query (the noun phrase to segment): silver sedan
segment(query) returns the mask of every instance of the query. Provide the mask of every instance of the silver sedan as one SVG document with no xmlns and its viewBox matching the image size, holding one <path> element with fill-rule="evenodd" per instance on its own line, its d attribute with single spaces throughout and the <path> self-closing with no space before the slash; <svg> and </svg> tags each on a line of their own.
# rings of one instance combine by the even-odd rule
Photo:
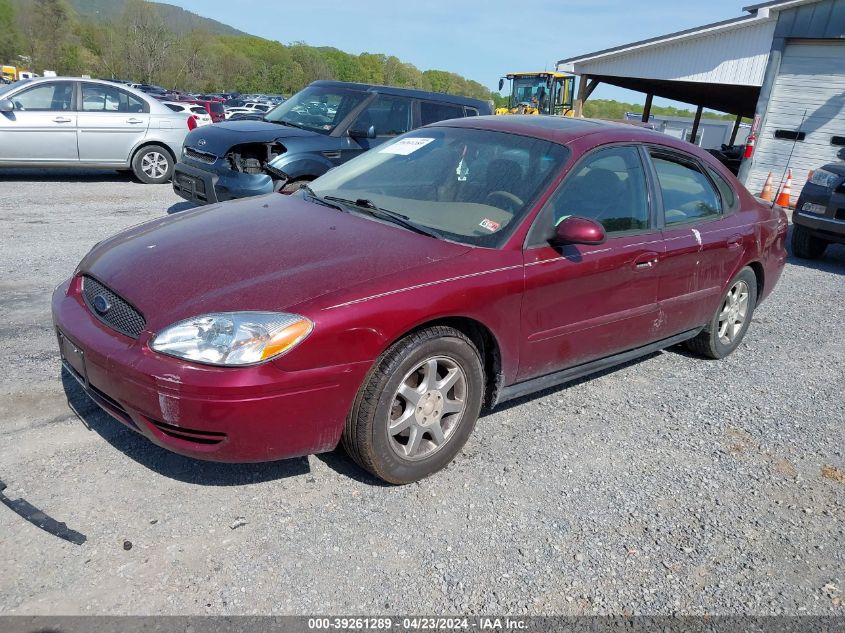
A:
<svg viewBox="0 0 845 633">
<path fill-rule="evenodd" d="M 74 78 L 38 78 L 0 86 L 0 167 L 74 167 L 116 169 L 131 169 L 141 182 L 154 184 L 168 182 L 185 136 L 196 123 L 187 113 L 174 112 L 145 93 L 120 85 L 98 80 Z"/>
</svg>

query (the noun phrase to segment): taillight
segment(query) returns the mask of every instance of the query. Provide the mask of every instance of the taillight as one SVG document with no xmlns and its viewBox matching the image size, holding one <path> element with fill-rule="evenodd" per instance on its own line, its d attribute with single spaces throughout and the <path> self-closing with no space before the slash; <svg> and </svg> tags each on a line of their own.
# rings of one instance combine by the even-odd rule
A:
<svg viewBox="0 0 845 633">
<path fill-rule="evenodd" d="M 189 130 L 194 130 L 197 126 L 198 124 L 196 115 L 191 114 L 188 118 L 187 124 Z"/>
</svg>

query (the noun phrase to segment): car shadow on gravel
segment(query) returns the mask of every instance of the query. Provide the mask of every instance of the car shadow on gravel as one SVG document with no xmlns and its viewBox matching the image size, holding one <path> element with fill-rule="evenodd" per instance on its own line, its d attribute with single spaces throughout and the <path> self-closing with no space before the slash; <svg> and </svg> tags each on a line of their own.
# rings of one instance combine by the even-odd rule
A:
<svg viewBox="0 0 845 633">
<path fill-rule="evenodd" d="M 75 379 L 63 368 L 61 372 L 62 384 L 70 407 L 85 426 L 99 435 L 112 446 L 143 466 L 167 478 L 187 483 L 205 486 L 239 486 L 305 475 L 311 471 L 306 457 L 279 461 L 250 464 L 230 464 L 197 460 L 176 454 L 157 446 L 138 433 L 131 430 L 104 412 L 88 397 Z"/>
<path fill-rule="evenodd" d="M 183 201 L 174 204 L 170 206 L 167 210 L 167 214 L 172 214 L 181 212 L 196 208 L 195 204 L 188 201 Z"/>
<path fill-rule="evenodd" d="M 130 182 L 141 185 L 129 171 L 72 169 L 52 168 L 33 168 L 0 168 L 0 180 L 8 182 L 60 182 L 65 183 L 88 182 Z"/>
</svg>

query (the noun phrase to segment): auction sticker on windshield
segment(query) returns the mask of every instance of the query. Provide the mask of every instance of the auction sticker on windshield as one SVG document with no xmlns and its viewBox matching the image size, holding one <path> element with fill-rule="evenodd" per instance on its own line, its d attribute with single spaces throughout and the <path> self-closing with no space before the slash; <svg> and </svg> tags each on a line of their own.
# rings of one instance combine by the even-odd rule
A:
<svg viewBox="0 0 845 633">
<path fill-rule="evenodd" d="M 435 140 L 434 138 L 409 138 L 405 139 L 402 139 L 378 151 L 385 153 L 399 155 L 408 155 L 414 152 Z"/>
</svg>

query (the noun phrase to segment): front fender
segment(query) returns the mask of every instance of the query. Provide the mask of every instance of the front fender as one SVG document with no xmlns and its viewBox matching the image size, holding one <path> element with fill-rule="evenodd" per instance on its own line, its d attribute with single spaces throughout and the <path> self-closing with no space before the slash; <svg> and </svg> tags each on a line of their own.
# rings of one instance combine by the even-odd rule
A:
<svg viewBox="0 0 845 633">
<path fill-rule="evenodd" d="M 310 154 L 305 155 L 301 154 L 283 154 L 272 161 L 269 165 L 275 172 L 281 173 L 287 176 L 289 180 L 305 178 L 312 179 L 324 174 L 335 166 L 331 161 L 322 156 Z"/>
</svg>

